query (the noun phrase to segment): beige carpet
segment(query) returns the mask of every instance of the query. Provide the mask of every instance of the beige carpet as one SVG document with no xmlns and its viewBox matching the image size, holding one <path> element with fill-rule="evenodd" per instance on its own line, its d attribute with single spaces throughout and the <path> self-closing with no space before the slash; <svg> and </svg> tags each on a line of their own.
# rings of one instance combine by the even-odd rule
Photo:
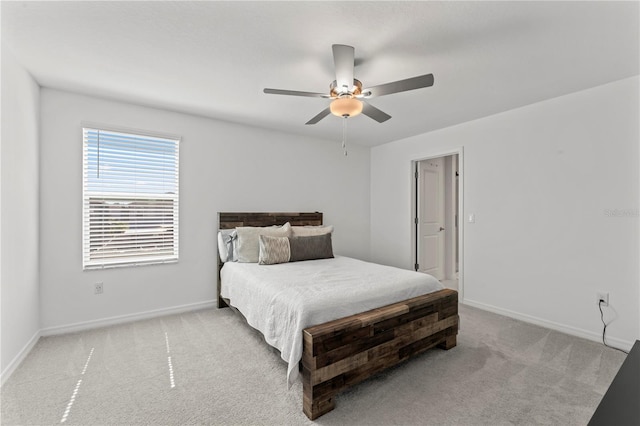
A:
<svg viewBox="0 0 640 426">
<path fill-rule="evenodd" d="M 0 420 L 3 425 L 58 424 L 163 425 L 207 424 L 250 425 L 288 425 L 311 424 L 301 411 L 301 386 L 299 382 L 289 391 L 286 385 L 286 365 L 243 320 L 229 309 L 212 309 L 60 336 L 42 338 L 1 390 Z M 498 425 L 521 424 L 582 425 L 587 423 L 624 359 L 624 354 L 598 344 L 469 307 L 460 306 L 461 326 L 457 347 L 449 351 L 433 349 L 338 396 L 336 409 L 315 421 L 319 425 Z"/>
</svg>

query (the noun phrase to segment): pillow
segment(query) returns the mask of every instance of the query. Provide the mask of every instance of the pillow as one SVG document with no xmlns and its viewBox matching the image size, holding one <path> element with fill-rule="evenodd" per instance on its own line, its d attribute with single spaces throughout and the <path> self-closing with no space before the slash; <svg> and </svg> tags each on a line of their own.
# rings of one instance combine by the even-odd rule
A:
<svg viewBox="0 0 640 426">
<path fill-rule="evenodd" d="M 258 263 L 264 265 L 269 265 L 289 262 L 291 252 L 290 249 L 289 239 L 286 237 L 275 237 L 264 235 L 259 235 L 259 259 Z"/>
<path fill-rule="evenodd" d="M 333 232 L 333 225 L 326 226 L 291 226 L 292 232 L 292 237 L 306 236 L 310 236 L 321 235 Z"/>
<path fill-rule="evenodd" d="M 291 251 L 290 262 L 318 259 L 333 258 L 331 235 L 332 234 L 328 233 L 323 235 L 300 237 L 289 237 L 290 253 Z"/>
<path fill-rule="evenodd" d="M 227 229 L 218 231 L 218 250 L 220 258 L 223 263 L 229 261 L 233 262 L 237 261 L 237 254 L 235 251 L 235 246 L 234 242 L 237 237 L 237 233 L 235 229 Z"/>
<path fill-rule="evenodd" d="M 289 237 L 291 232 L 291 227 L 289 223 L 282 226 L 264 227 L 236 227 L 237 235 L 236 249 L 237 251 L 237 261 L 243 263 L 257 263 L 259 259 L 259 236 L 263 235 L 281 237 Z"/>
</svg>

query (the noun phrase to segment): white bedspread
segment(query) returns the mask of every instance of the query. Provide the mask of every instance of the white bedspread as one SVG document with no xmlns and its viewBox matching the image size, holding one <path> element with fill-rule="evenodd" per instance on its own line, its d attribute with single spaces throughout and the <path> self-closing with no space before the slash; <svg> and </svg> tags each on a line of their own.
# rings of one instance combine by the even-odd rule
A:
<svg viewBox="0 0 640 426">
<path fill-rule="evenodd" d="M 288 362 L 288 382 L 290 386 L 298 375 L 298 364 L 302 355 L 302 332 L 305 328 L 442 289 L 442 284 L 431 275 L 362 261 L 346 257 L 268 265 L 226 262 L 221 271 L 221 295 L 225 298 L 245 316 L 249 324 L 263 334 L 267 343 L 280 350 L 282 359 Z"/>
</svg>

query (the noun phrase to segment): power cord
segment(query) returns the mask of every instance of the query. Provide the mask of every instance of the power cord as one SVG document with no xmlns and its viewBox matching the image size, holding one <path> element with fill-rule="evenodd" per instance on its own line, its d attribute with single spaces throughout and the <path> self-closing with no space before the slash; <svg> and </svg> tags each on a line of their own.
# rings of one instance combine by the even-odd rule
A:
<svg viewBox="0 0 640 426">
<path fill-rule="evenodd" d="M 608 345 L 605 340 L 605 337 L 607 325 L 604 320 L 602 306 L 603 300 L 599 300 L 598 306 L 600 311 L 601 316 L 601 320 L 603 324 L 603 328 L 602 339 L 604 346 L 617 350 L 626 354 L 628 354 L 629 353 L 621 349 L 611 346 Z"/>
</svg>

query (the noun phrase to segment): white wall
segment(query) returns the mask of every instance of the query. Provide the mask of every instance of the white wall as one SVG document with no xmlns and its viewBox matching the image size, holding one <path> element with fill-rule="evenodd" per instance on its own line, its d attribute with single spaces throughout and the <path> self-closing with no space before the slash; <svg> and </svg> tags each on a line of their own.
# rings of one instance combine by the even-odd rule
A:
<svg viewBox="0 0 640 426">
<path fill-rule="evenodd" d="M 467 303 L 597 340 L 602 330 L 596 299 L 596 291 L 609 291 L 611 307 L 605 310 L 607 320 L 615 319 L 607 330 L 610 342 L 627 347 L 639 336 L 639 219 L 637 212 L 639 205 L 639 80 L 638 76 L 452 127 L 373 148 L 371 152 L 371 258 L 375 261 L 407 268 L 411 268 L 411 161 L 463 147 L 464 214 L 476 213 L 476 223 L 464 223 L 464 298 Z M 628 211 L 628 217 L 612 217 L 607 211 Z"/>
<path fill-rule="evenodd" d="M 1 64 L 2 69 L 1 86 L 1 110 L 2 114 L 1 147 L 1 212 L 0 216 L 1 254 L 1 314 L 0 369 L 3 383 L 37 339 L 40 331 L 38 264 L 38 241 L 39 219 L 38 215 L 39 175 L 38 142 L 39 102 L 39 87 L 25 69 L 20 66 L 6 47 L 2 45 Z"/>
<path fill-rule="evenodd" d="M 204 118 L 83 96 L 44 88 L 41 92 L 41 282 L 43 333 L 69 331 L 75 323 L 81 328 L 94 320 L 104 324 L 106 319 L 184 306 L 204 306 L 215 299 L 216 267 L 215 229 L 218 211 L 323 211 L 326 223 L 335 225 L 334 248 L 336 253 L 364 259 L 369 258 L 369 168 L 370 156 L 369 149 L 351 145 L 348 157 L 344 158 L 339 144 L 235 125 Z M 180 151 L 180 259 L 178 264 L 82 271 L 81 247 L 82 179 L 82 148 L 81 125 L 87 122 L 182 136 Z M 104 282 L 104 295 L 94 295 L 93 282 Z"/>
</svg>

